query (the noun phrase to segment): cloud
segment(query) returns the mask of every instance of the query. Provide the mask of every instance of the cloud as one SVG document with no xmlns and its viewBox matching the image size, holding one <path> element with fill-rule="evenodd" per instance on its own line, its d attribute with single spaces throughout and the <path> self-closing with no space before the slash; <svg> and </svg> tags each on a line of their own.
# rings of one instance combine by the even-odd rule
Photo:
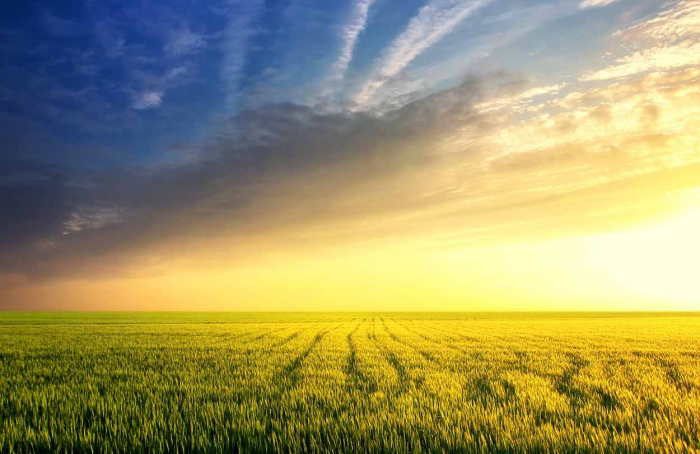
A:
<svg viewBox="0 0 700 454">
<path fill-rule="evenodd" d="M 63 234 L 66 235 L 79 232 L 85 229 L 99 229 L 109 224 L 124 222 L 123 215 L 123 210 L 119 208 L 91 207 L 88 208 L 80 206 L 75 212 L 71 213 L 69 219 L 63 222 L 64 228 Z"/>
<path fill-rule="evenodd" d="M 503 130 L 497 140 L 504 153 L 523 152 L 553 148 L 563 143 L 586 143 L 589 149 L 602 151 L 611 146 L 621 147 L 623 142 L 636 135 L 648 135 L 653 133 L 672 136 L 681 131 L 692 131 L 696 118 L 696 103 L 700 89 L 700 73 L 696 68 L 667 74 L 655 73 L 624 83 L 612 83 L 607 86 L 572 92 L 549 101 L 540 113 Z M 655 118 L 655 124 L 648 123 Z"/>
<path fill-rule="evenodd" d="M 197 66 L 193 63 L 187 62 L 183 62 L 173 66 L 164 68 L 159 71 L 132 69 L 129 73 L 131 82 L 129 87 L 124 90 L 131 95 L 132 99 L 131 107 L 135 110 L 147 110 L 160 108 L 167 92 L 191 83 L 195 80 L 197 73 Z"/>
<path fill-rule="evenodd" d="M 519 93 L 515 95 L 492 99 L 477 106 L 482 112 L 487 112 L 503 108 L 515 111 L 522 111 L 529 108 L 534 99 L 540 97 L 548 95 L 550 96 L 557 94 L 568 85 L 565 83 L 535 87 Z"/>
<path fill-rule="evenodd" d="M 471 36 L 462 34 L 453 36 L 449 43 L 445 42 L 441 47 L 442 58 L 431 58 L 429 62 L 412 66 L 403 70 L 394 77 L 386 81 L 374 94 L 370 104 L 374 111 L 391 110 L 413 100 L 419 99 L 434 90 L 436 86 L 451 86 L 478 67 L 487 67 L 491 65 L 490 56 L 498 49 L 515 42 L 522 37 L 550 22 L 577 12 L 576 5 L 565 2 L 560 3 L 529 6 L 508 11 L 504 13 L 486 16 L 475 20 L 475 23 L 488 27 L 491 31 Z M 522 21 L 527 16 L 530 20 Z"/>
<path fill-rule="evenodd" d="M 101 45 L 104 50 L 104 55 L 110 59 L 113 59 L 121 57 L 125 54 L 126 48 L 126 39 L 120 31 L 116 29 L 112 23 L 108 21 L 97 21 L 94 28 L 97 40 Z"/>
<path fill-rule="evenodd" d="M 362 113 L 320 113 L 309 107 L 292 104 L 277 104 L 239 112 L 231 121 L 235 128 L 225 127 L 216 139 L 199 144 L 199 159 L 179 165 L 151 168 L 112 170 L 53 169 L 35 165 L 0 167 L 0 206 L 14 217 L 0 227 L 0 271 L 7 269 L 31 276 L 40 277 L 121 273 L 131 269 L 141 256 L 189 257 L 186 251 L 224 256 L 232 260 L 249 249 L 279 235 L 301 238 L 318 229 L 396 210 L 401 211 L 424 200 L 395 183 L 405 172 L 422 171 L 434 161 L 435 139 L 457 124 L 470 124 L 477 129 L 487 128 L 487 121 L 472 110 L 474 100 L 479 98 L 481 81 L 470 80 L 459 88 L 412 103 L 381 119 Z M 213 242 L 224 241 L 231 244 L 212 248 Z M 19 249 L 26 252 L 19 260 Z M 181 243 L 173 249 L 173 241 Z"/>
<path fill-rule="evenodd" d="M 165 53 L 172 56 L 176 56 L 194 52 L 207 46 L 207 42 L 204 38 L 204 36 L 194 33 L 187 26 L 170 32 L 168 39 L 164 46 Z"/>
<path fill-rule="evenodd" d="M 162 103 L 163 92 L 147 92 L 141 94 L 137 96 L 132 105 L 132 108 L 138 110 L 143 110 L 154 109 L 160 107 Z"/>
<path fill-rule="evenodd" d="M 4 220 L 0 233 L 0 257 L 17 259 L 22 248 L 32 248 L 43 240 L 55 236 L 60 229 L 60 220 L 67 217 L 73 205 L 79 201 L 79 197 L 67 186 L 68 176 L 63 170 L 50 166 L 35 164 L 26 164 L 14 162 L 0 163 L 0 206 L 3 212 L 11 215 Z"/>
<path fill-rule="evenodd" d="M 458 25 L 477 10 L 493 0 L 475 0 L 467 2 L 452 0 L 434 0 L 421 8 L 416 16 L 411 20 L 406 28 L 392 43 L 385 51 L 371 77 L 358 91 L 353 98 L 354 102 L 361 106 L 370 102 L 374 93 L 378 90 L 390 79 L 394 77 L 407 66 L 410 62 L 427 49 L 435 44 L 448 34 Z"/>
<path fill-rule="evenodd" d="M 343 41 L 340 52 L 336 61 L 331 67 L 328 77 L 329 81 L 338 81 L 343 79 L 353 57 L 353 53 L 357 42 L 361 33 L 365 29 L 370 9 L 375 0 L 356 0 L 351 13 L 349 19 L 342 29 L 341 34 Z"/>
<path fill-rule="evenodd" d="M 0 274 L 26 276 L 32 279 L 67 277 L 93 278 L 163 272 L 162 264 L 189 268 L 227 266 L 269 254 L 311 254 L 327 248 L 385 244 L 407 238 L 424 247 L 441 247 L 452 244 L 497 244 L 505 238 L 516 241 L 611 230 L 672 206 L 665 194 L 697 188 L 697 160 L 692 151 L 700 145 L 694 132 L 700 127 L 697 111 L 700 76 L 696 69 L 669 74 L 652 74 L 638 80 L 558 95 L 559 86 L 531 87 L 525 79 L 502 73 L 489 74 L 411 102 L 379 116 L 365 112 L 326 112 L 288 102 L 242 109 L 225 124 L 216 137 L 189 145 L 197 158 L 165 166 L 122 169 L 60 169 L 36 165 L 0 164 L 0 208 L 12 216 L 0 228 Z M 526 119 L 517 115 L 521 101 L 538 96 L 547 107 Z M 480 106 L 499 99 L 511 99 L 511 106 L 485 112 Z"/>
<path fill-rule="evenodd" d="M 41 20 L 43 24 L 51 34 L 58 36 L 72 36 L 80 33 L 80 29 L 73 21 L 60 18 L 56 16 L 46 9 L 42 9 L 40 15 Z"/>
<path fill-rule="evenodd" d="M 700 64 L 700 42 L 685 41 L 676 45 L 665 47 L 656 47 L 639 51 L 627 56 L 617 59 L 614 65 L 599 71 L 593 72 L 580 77 L 580 81 L 591 81 L 621 78 L 650 71 L 665 71 L 681 67 Z"/>
<path fill-rule="evenodd" d="M 618 57 L 613 64 L 601 70 L 589 72 L 580 77 L 580 81 L 591 81 L 622 78 L 650 71 L 665 71 L 700 64 L 700 4 L 696 1 L 682 0 L 676 2 L 656 16 L 626 29 L 620 30 L 613 35 L 614 39 L 622 43 L 622 48 L 631 50 L 625 55 Z"/>
<path fill-rule="evenodd" d="M 224 40 L 222 50 L 224 54 L 221 76 L 223 82 L 227 88 L 227 102 L 230 109 L 234 108 L 240 97 L 239 85 L 244 73 L 250 40 L 254 37 L 257 32 L 255 25 L 256 21 L 265 8 L 264 0 L 239 0 L 233 2 L 228 13 L 228 24 L 224 32 Z"/>
<path fill-rule="evenodd" d="M 620 0 L 583 0 L 579 5 L 579 9 L 587 9 L 592 8 L 603 7 L 611 4 Z"/>
</svg>

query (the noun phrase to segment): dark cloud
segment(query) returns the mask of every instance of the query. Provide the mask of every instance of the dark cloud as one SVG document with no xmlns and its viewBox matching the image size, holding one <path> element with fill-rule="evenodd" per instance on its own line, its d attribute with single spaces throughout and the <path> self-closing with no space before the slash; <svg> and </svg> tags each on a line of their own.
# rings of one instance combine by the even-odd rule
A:
<svg viewBox="0 0 700 454">
<path fill-rule="evenodd" d="M 413 171 L 429 169 L 437 158 L 432 152 L 435 142 L 458 127 L 471 126 L 476 133 L 490 131 L 491 121 L 472 106 L 484 98 L 484 81 L 472 78 L 460 86 L 433 95 L 380 117 L 364 113 L 320 113 L 313 108 L 292 104 L 269 105 L 243 111 L 229 122 L 214 140 L 189 146 L 197 150 L 197 159 L 181 163 L 117 170 L 60 169 L 34 164 L 4 163 L 0 168 L 0 206 L 5 220 L 0 228 L 0 273 L 36 277 L 68 275 L 90 277 L 101 271 L 115 274 L 126 270 L 138 254 L 165 255 L 173 257 L 221 238 L 239 238 L 242 245 L 248 238 L 267 233 L 297 231 L 323 222 L 359 218 L 375 213 L 404 209 L 424 201 L 410 183 L 395 184 L 397 178 Z M 489 83 L 497 85 L 508 78 L 501 74 Z"/>
<path fill-rule="evenodd" d="M 77 202 L 75 193 L 66 185 L 66 175 L 58 169 L 43 165 L 14 163 L 5 163 L 0 166 L 0 204 L 3 219 L 0 231 L 0 247 L 4 261 L 28 252 L 37 244 L 61 233 L 61 220 L 67 217 Z"/>
<path fill-rule="evenodd" d="M 311 250 L 323 244 L 349 244 L 405 235 L 454 231 L 483 242 L 504 238 L 549 238 L 556 233 L 604 230 L 637 219 L 639 194 L 659 195 L 692 187 L 691 171 L 665 172 L 664 156 L 684 142 L 681 138 L 655 130 L 599 138 L 601 126 L 614 128 L 618 113 L 602 102 L 600 110 L 589 107 L 587 93 L 567 96 L 570 105 L 580 101 L 578 111 L 520 121 L 524 133 L 513 132 L 512 113 L 507 107 L 482 112 L 478 107 L 528 89 L 526 82 L 505 74 L 496 74 L 471 79 L 455 88 L 438 92 L 381 115 L 365 112 L 334 112 L 291 103 L 252 105 L 226 121 L 209 140 L 179 144 L 167 158 L 136 167 L 87 168 L 38 164 L 47 160 L 24 158 L 20 151 L 8 155 L 0 169 L 0 275 L 11 276 L 2 282 L 70 276 L 84 278 L 153 272 L 152 263 L 232 264 L 282 249 Z M 38 147 L 41 142 L 19 126 L 14 149 Z M 506 135 L 507 150 L 496 140 Z M 630 91 L 616 85 L 607 91 Z M 624 190 L 625 184 L 634 185 L 635 191 Z M 552 139 L 542 146 L 539 137 Z"/>
</svg>

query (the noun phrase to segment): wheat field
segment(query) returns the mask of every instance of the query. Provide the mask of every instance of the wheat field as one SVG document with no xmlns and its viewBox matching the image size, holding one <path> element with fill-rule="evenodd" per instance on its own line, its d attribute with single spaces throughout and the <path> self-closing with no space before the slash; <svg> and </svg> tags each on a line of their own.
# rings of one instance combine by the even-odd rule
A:
<svg viewBox="0 0 700 454">
<path fill-rule="evenodd" d="M 53 452 L 292 453 L 604 453 L 700 453 L 700 318 L 699 314 L 569 313 L 478 314 L 434 313 L 323 314 L 203 313 L 4 313 L 0 315 L 0 451 L 11 453 Z"/>
</svg>

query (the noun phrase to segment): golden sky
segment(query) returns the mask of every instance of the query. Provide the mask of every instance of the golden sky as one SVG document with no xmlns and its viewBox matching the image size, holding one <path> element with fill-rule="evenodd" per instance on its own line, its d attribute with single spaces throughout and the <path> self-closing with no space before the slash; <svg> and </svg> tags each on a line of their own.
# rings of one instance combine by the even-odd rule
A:
<svg viewBox="0 0 700 454">
<path fill-rule="evenodd" d="M 363 70 L 353 70 L 352 57 L 361 58 L 361 35 L 345 34 L 338 55 L 321 81 L 299 86 L 295 96 L 266 87 L 245 92 L 246 99 L 205 127 L 198 138 L 171 144 L 154 159 L 102 168 L 39 164 L 8 167 L 0 177 L 1 200 L 9 225 L 0 254 L 0 308 L 47 310 L 700 310 L 700 133 L 700 1 L 647 2 L 586 0 L 568 9 L 539 1 L 527 7 L 545 15 L 530 25 L 514 22 L 520 7 L 513 4 L 493 13 L 458 10 L 472 26 L 504 22 L 514 34 L 459 35 L 461 26 L 419 9 L 409 25 Z M 583 37 L 590 30 L 590 42 L 555 45 L 566 33 Z M 421 36 L 419 25 L 429 21 L 440 33 Z M 432 2 L 450 10 L 460 2 Z M 455 51 L 458 36 L 470 45 Z M 380 16 L 369 1 L 369 17 Z"/>
</svg>

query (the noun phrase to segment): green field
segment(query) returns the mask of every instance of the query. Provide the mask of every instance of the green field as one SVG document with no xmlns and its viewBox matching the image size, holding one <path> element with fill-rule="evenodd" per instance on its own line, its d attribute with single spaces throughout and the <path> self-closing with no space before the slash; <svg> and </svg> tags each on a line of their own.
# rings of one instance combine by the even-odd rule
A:
<svg viewBox="0 0 700 454">
<path fill-rule="evenodd" d="M 700 314 L 549 313 L 513 314 L 386 313 L 382 314 L 211 314 L 1 313 L 0 318 L 0 452 L 172 452 L 187 453 L 348 452 L 482 452 L 623 453 L 700 452 Z"/>
</svg>

